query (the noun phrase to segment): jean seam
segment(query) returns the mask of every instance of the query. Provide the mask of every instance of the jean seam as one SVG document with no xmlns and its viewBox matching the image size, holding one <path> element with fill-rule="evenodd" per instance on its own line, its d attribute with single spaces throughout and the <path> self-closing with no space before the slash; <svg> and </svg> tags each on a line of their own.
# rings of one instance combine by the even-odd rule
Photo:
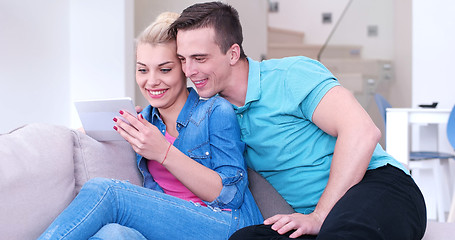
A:
<svg viewBox="0 0 455 240">
<path fill-rule="evenodd" d="M 61 239 L 64 239 L 73 231 L 79 226 L 81 225 L 81 223 L 85 221 L 95 210 L 100 204 L 102 201 L 106 199 L 106 196 L 111 188 L 113 187 L 109 185 L 105 192 L 104 193 L 101 198 L 87 214 L 73 227 L 64 235 L 63 235 Z"/>
</svg>

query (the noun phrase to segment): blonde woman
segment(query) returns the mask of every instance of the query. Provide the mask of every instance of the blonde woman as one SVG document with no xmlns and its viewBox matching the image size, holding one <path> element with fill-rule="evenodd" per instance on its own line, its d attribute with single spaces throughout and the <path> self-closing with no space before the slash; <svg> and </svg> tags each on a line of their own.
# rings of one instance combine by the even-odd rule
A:
<svg viewBox="0 0 455 240">
<path fill-rule="evenodd" d="M 115 129 L 128 141 L 137 153 L 138 167 L 144 178 L 144 188 L 126 182 L 99 178 L 88 181 L 75 199 L 39 239 L 87 239 L 94 235 L 104 226 L 117 226 L 137 232 L 147 239 L 227 239 L 234 232 L 244 226 L 261 223 L 263 220 L 248 188 L 246 167 L 243 158 L 244 144 L 240 139 L 239 126 L 231 104 L 222 98 L 216 96 L 203 101 L 193 88 L 186 88 L 186 78 L 182 71 L 181 63 L 176 53 L 176 41 L 168 35 L 168 27 L 179 15 L 172 13 L 162 13 L 138 38 L 136 80 L 141 92 L 150 104 L 136 118 L 120 110 L 120 115 L 128 120 L 129 124 L 117 118 L 112 119 L 116 122 Z"/>
</svg>

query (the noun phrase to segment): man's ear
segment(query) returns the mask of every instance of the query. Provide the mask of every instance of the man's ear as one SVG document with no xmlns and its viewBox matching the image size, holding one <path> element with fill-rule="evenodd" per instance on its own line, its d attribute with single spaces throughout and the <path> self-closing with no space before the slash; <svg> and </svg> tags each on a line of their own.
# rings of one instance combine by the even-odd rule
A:
<svg viewBox="0 0 455 240">
<path fill-rule="evenodd" d="M 233 44 L 228 51 L 228 52 L 230 59 L 230 63 L 231 65 L 235 65 L 238 61 L 240 58 L 241 53 L 240 55 L 241 50 L 239 45 L 237 44 Z"/>
</svg>

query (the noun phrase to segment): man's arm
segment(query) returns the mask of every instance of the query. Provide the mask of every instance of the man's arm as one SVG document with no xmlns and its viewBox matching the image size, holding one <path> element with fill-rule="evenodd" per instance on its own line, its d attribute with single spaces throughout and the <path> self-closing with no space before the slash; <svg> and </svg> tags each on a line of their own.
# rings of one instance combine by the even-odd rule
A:
<svg viewBox="0 0 455 240">
<path fill-rule="evenodd" d="M 297 230 L 290 237 L 297 237 L 304 234 L 318 234 L 324 220 L 335 204 L 346 192 L 350 188 L 361 180 L 365 173 L 371 158 L 373 152 L 380 138 L 380 132 L 367 113 L 348 90 L 340 86 L 336 86 L 327 92 L 315 110 L 313 116 L 313 122 L 325 132 L 337 138 L 328 183 L 318 203 L 314 212 L 308 215 L 304 215 L 298 213 L 290 215 L 278 215 L 266 220 L 264 224 L 273 224 L 272 228 L 281 234 L 294 229 Z"/>
</svg>

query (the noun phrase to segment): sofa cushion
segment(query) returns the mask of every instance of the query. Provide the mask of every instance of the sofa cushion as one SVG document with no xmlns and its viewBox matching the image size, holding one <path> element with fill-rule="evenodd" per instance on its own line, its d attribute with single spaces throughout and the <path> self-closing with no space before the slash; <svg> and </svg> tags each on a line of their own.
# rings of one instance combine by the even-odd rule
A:
<svg viewBox="0 0 455 240">
<path fill-rule="evenodd" d="M 28 240 L 37 238 L 61 211 L 71 202 L 75 194 L 75 186 L 73 162 L 72 133 L 68 128 L 43 124 L 30 124 L 15 130 L 9 133 L 0 135 L 0 231 L 2 239 Z"/>
<path fill-rule="evenodd" d="M 138 185 L 142 185 L 142 177 L 136 165 L 136 156 L 130 144 L 125 141 L 119 141 L 99 142 L 79 131 L 75 130 L 73 131 L 74 143 L 74 157 L 75 167 L 76 191 L 78 192 L 85 182 L 91 178 L 98 177 L 112 178 L 122 180 L 127 180 L 132 183 Z"/>
</svg>

